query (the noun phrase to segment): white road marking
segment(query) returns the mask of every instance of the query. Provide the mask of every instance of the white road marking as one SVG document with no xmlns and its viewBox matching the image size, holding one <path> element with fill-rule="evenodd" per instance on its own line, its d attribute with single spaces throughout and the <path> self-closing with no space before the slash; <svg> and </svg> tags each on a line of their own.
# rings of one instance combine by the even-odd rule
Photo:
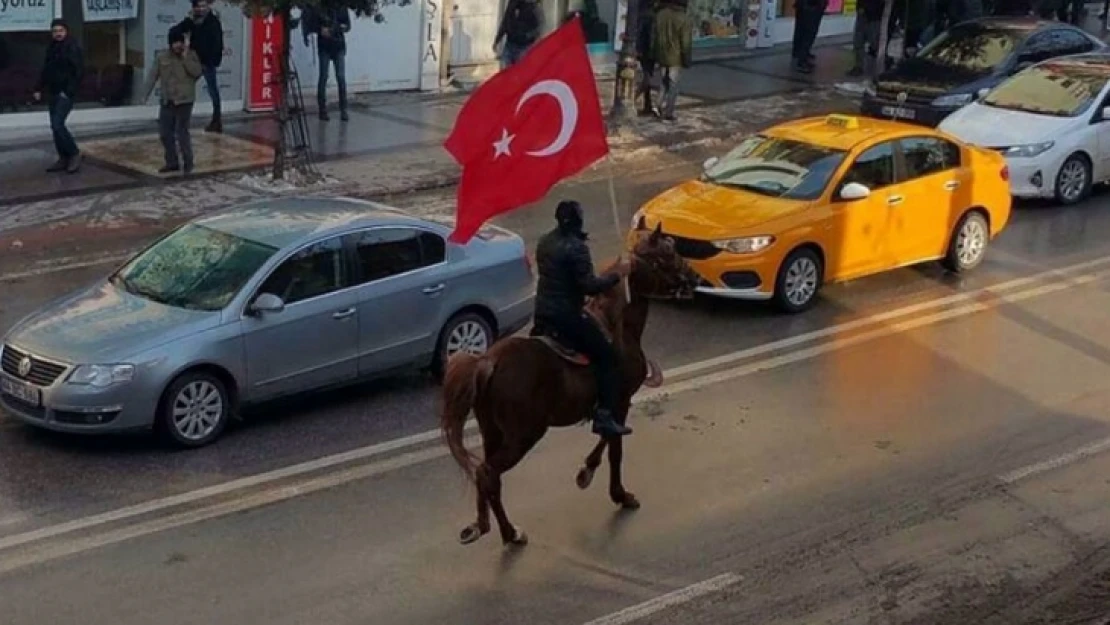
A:
<svg viewBox="0 0 1110 625">
<path fill-rule="evenodd" d="M 692 601 L 703 596 L 718 592 L 743 580 L 741 576 L 731 573 L 726 573 L 666 594 L 603 617 L 589 621 L 586 625 L 626 625 L 657 613 Z"/>
<path fill-rule="evenodd" d="M 447 456 L 447 449 L 439 446 L 305 480 L 297 484 L 281 486 L 198 509 L 182 511 L 101 534 L 30 549 L 30 555 L 11 559 L 24 566 L 168 529 L 267 504 Z M 440 439 L 440 431 L 434 430 L 215 485 L 209 487 L 11 536 L 0 538 L 0 552 L 40 541 L 113 523 L 224 495 L 246 488 L 259 486 L 400 450 Z M 698 389 L 724 381 L 780 367 L 876 339 L 987 310 L 1001 303 L 1011 303 L 1091 283 L 1110 275 L 1108 269 L 1094 274 L 1087 274 L 1005 295 L 990 303 L 974 303 L 898 323 L 747 365 L 679 382 L 637 399 L 637 403 L 660 399 L 668 395 Z M 5 556 L 0 572 L 18 568 Z M 472 431 L 477 425 L 471 419 L 465 428 Z M 468 439 L 468 445 L 475 444 L 477 438 Z"/>
<path fill-rule="evenodd" d="M 66 259 L 60 259 L 66 262 L 53 262 L 22 271 L 0 275 L 0 282 L 13 281 L 67 271 L 121 262 L 129 258 L 131 253 L 88 258 L 80 260 L 76 260 L 71 257 Z"/>
<path fill-rule="evenodd" d="M 1004 485 L 1010 485 L 1025 479 L 1076 463 L 1089 457 L 1110 451 L 1110 437 L 1082 447 L 1070 452 L 999 475 L 997 479 Z"/>
</svg>

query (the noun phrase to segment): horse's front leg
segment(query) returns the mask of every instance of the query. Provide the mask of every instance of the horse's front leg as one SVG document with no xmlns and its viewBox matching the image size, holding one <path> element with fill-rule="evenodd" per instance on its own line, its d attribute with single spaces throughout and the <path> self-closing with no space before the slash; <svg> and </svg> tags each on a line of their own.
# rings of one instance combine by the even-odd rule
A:
<svg viewBox="0 0 1110 625">
<path fill-rule="evenodd" d="M 576 484 L 581 489 L 585 489 L 589 487 L 601 462 L 602 455 L 609 443 L 602 437 L 584 460 L 584 464 L 577 474 L 576 479 Z"/>
<path fill-rule="evenodd" d="M 623 442 L 623 437 L 616 437 L 608 441 L 608 455 L 610 471 L 610 497 L 613 502 L 628 510 L 639 509 L 641 505 L 638 499 L 630 492 L 625 489 L 622 482 Z M 622 409 L 619 422 L 624 424 L 631 406 L 628 402 Z"/>
</svg>

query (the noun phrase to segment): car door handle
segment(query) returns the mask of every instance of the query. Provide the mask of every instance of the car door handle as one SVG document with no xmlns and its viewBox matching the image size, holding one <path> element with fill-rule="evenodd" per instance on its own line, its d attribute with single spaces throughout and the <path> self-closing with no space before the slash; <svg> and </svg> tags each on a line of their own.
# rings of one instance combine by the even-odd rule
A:
<svg viewBox="0 0 1110 625">
<path fill-rule="evenodd" d="M 953 180 L 954 181 L 949 181 L 944 184 L 944 189 L 948 191 L 953 191 L 960 187 L 960 182 Z"/>
<path fill-rule="evenodd" d="M 888 205 L 895 206 L 899 205 L 903 202 L 904 198 L 898 194 L 894 196 L 890 196 L 887 201 Z"/>
<path fill-rule="evenodd" d="M 332 317 L 336 320 L 342 320 L 350 317 L 356 313 L 356 308 L 351 308 L 333 313 Z"/>
<path fill-rule="evenodd" d="M 444 290 L 446 285 L 442 283 L 434 286 L 430 286 L 423 289 L 422 292 L 427 295 L 434 295 L 439 293 Z"/>
</svg>

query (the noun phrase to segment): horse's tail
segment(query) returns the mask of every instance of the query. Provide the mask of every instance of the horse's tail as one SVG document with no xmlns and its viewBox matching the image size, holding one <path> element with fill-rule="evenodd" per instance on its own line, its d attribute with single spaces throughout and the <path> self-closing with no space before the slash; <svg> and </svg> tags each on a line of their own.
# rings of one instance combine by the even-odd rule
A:
<svg viewBox="0 0 1110 625">
<path fill-rule="evenodd" d="M 476 402 L 492 370 L 492 363 L 485 358 L 461 352 L 452 356 L 448 363 L 443 380 L 443 403 L 440 428 L 452 456 L 465 473 L 473 481 L 479 461 L 477 457 L 467 449 L 464 443 L 464 430 L 466 421 Z"/>
</svg>

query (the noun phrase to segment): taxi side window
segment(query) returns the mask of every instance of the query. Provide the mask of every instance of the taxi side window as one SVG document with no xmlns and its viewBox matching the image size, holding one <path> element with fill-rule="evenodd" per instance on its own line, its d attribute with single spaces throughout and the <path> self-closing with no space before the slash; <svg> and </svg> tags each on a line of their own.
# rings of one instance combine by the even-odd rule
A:
<svg viewBox="0 0 1110 625">
<path fill-rule="evenodd" d="M 895 169 L 894 146 L 893 142 L 887 142 L 875 146 L 865 151 L 859 155 L 842 180 L 841 186 L 854 182 L 859 183 L 873 190 L 882 188 L 893 184 L 895 179 Z"/>
<path fill-rule="evenodd" d="M 905 139 L 901 141 L 907 176 L 911 180 L 951 169 L 958 168 L 961 164 L 961 155 L 959 146 L 946 140 L 934 137 L 915 137 Z"/>
</svg>

